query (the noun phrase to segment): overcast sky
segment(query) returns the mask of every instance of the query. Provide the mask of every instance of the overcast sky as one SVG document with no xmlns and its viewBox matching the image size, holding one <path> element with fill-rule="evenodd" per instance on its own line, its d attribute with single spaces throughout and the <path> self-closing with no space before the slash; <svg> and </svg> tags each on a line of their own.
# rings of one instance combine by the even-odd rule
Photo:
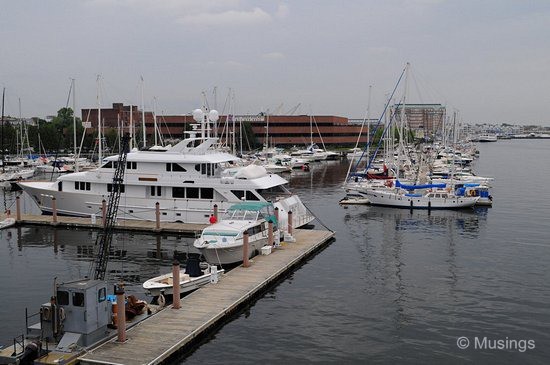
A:
<svg viewBox="0 0 550 365">
<path fill-rule="evenodd" d="M 377 116 L 406 63 L 411 63 L 407 100 L 412 103 L 441 103 L 458 112 L 465 122 L 499 122 L 550 124 L 550 1 L 414 0 L 303 1 L 207 0 L 47 0 L 24 1 L 0 0 L 0 85 L 6 88 L 6 114 L 17 116 L 20 97 L 23 117 L 53 115 L 66 104 L 71 78 L 76 79 L 77 109 L 97 106 L 97 76 L 101 75 L 101 104 L 105 106 L 115 102 L 141 104 L 140 76 L 143 80 L 146 110 L 151 110 L 156 97 L 157 113 L 185 114 L 202 105 L 204 91 L 212 108 L 215 103 L 213 91 L 217 87 L 217 107 L 221 112 L 230 87 L 235 93 L 234 111 L 238 114 L 257 113 L 264 110 L 287 112 L 300 103 L 297 114 L 327 114 L 360 119 L 365 114 L 372 84 L 371 116 Z"/>
</svg>

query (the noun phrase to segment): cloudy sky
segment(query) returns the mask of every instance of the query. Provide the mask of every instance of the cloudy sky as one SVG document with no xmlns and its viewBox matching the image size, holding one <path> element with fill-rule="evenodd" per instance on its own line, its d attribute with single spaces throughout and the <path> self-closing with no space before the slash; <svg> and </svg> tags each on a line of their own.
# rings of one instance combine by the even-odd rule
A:
<svg viewBox="0 0 550 365">
<path fill-rule="evenodd" d="M 360 119 L 365 113 L 372 84 L 371 108 L 373 117 L 379 114 L 406 62 L 411 64 L 407 96 L 408 102 L 445 104 L 467 122 L 499 122 L 550 124 L 550 1 L 470 0 L 352 0 L 332 1 L 319 0 L 269 1 L 245 0 L 33 0 L 22 1 L 0 0 L 0 85 L 6 88 L 6 114 L 19 115 L 18 102 L 20 98 L 23 116 L 50 116 L 66 104 L 71 78 L 76 79 L 77 109 L 96 106 L 98 78 L 101 74 L 100 91 L 102 106 L 117 102 L 141 104 L 141 76 L 146 109 L 151 110 L 155 98 L 157 113 L 184 114 L 203 104 L 205 94 L 210 106 L 222 110 L 230 88 L 234 91 L 234 111 L 239 114 L 273 111 L 288 112 L 300 103 L 297 113 L 328 114 Z"/>
</svg>

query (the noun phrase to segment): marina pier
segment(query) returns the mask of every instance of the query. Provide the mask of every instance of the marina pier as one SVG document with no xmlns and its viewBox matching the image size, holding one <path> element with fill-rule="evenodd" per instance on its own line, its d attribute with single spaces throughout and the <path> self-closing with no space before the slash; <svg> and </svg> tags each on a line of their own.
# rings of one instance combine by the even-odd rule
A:
<svg viewBox="0 0 550 365">
<path fill-rule="evenodd" d="M 81 364 L 162 364 L 175 357 L 182 355 L 214 328 L 228 320 L 232 314 L 262 294 L 268 288 L 313 254 L 330 242 L 334 236 L 334 232 L 315 230 L 294 230 L 295 243 L 284 242 L 270 254 L 257 256 L 252 261 L 252 265 L 247 268 L 240 266 L 223 275 L 218 283 L 202 287 L 181 300 L 181 309 L 174 309 L 169 306 L 130 329 L 127 333 L 127 342 L 121 343 L 113 339 L 90 351 L 79 359 Z"/>
</svg>

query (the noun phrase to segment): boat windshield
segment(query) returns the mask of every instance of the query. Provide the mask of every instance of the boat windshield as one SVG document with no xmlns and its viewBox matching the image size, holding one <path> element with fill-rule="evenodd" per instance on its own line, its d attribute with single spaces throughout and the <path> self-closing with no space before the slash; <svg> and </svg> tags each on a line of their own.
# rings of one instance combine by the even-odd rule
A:
<svg viewBox="0 0 550 365">
<path fill-rule="evenodd" d="M 229 220 L 237 220 L 254 221 L 258 220 L 259 211 L 239 210 L 230 210 L 225 214 L 224 219 Z"/>
</svg>

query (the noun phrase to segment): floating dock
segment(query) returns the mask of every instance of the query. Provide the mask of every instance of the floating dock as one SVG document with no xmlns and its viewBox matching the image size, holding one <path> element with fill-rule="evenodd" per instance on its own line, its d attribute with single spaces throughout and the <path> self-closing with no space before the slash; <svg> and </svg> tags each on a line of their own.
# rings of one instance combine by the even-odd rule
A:
<svg viewBox="0 0 550 365">
<path fill-rule="evenodd" d="M 180 309 L 174 309 L 170 306 L 138 324 L 126 333 L 127 341 L 123 343 L 111 340 L 90 351 L 79 359 L 81 364 L 125 364 L 129 365 L 140 364 L 162 364 L 186 353 L 216 326 L 221 323 L 247 303 L 260 295 L 271 285 L 290 271 L 315 252 L 326 245 L 334 236 L 334 232 L 315 230 L 294 230 L 295 243 L 284 242 L 269 255 L 254 257 L 251 261 L 251 266 L 247 268 L 240 266 L 223 275 L 218 283 L 206 285 L 182 299 Z"/>
<path fill-rule="evenodd" d="M 151 233 L 174 234 L 193 237 L 201 232 L 208 224 L 181 223 L 171 222 L 163 222 L 136 220 L 130 220 L 118 219 L 114 227 L 115 230 L 124 231 L 131 231 L 147 233 Z M 96 218 L 95 222 L 90 218 L 62 216 L 53 217 L 52 215 L 43 215 L 21 214 L 20 219 L 17 220 L 17 225 L 36 225 L 58 227 L 80 228 L 89 229 L 103 229 L 101 217 Z M 0 216 L 0 221 L 7 217 L 5 214 Z M 11 218 L 17 218 L 12 213 Z"/>
</svg>

